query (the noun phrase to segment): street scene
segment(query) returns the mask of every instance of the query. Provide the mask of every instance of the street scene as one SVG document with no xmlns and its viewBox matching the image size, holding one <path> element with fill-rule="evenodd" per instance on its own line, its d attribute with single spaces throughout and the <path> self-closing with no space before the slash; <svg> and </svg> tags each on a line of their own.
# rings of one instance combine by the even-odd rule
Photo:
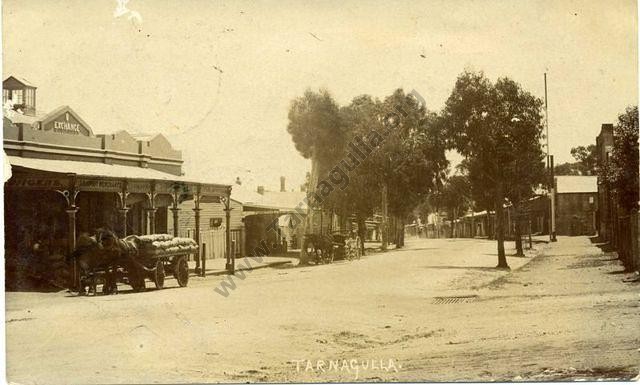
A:
<svg viewBox="0 0 640 385">
<path fill-rule="evenodd" d="M 36 0 L 3 0 L 3 194 L 6 381 L 15 384 L 465 382 L 640 381 L 640 183 L 637 2 L 630 0 L 609 4 L 588 0 L 551 2 L 458 1 L 374 2 L 261 2 L 120 0 L 43 2 Z"/>
<path fill-rule="evenodd" d="M 256 270 L 241 281 L 229 297 L 211 294 L 219 279 L 194 278 L 186 292 L 171 281 L 165 289 L 138 293 L 78 298 L 67 293 L 11 293 L 7 298 L 7 376 L 17 383 L 65 383 L 72 377 L 75 383 L 154 383 L 158 377 L 169 383 L 355 381 L 552 381 L 582 379 L 629 379 L 637 376 L 640 337 L 638 285 L 620 282 L 621 268 L 611 253 L 604 253 L 585 237 L 561 237 L 554 245 L 541 241 L 524 257 L 508 258 L 513 272 L 496 271 L 494 242 L 483 240 L 417 239 L 408 241 L 406 250 L 373 254 L 358 261 L 298 269 L 290 265 Z M 337 369 L 329 369 L 329 361 L 338 361 Z M 443 299 L 459 297 L 458 302 Z M 78 325 L 91 325 L 89 330 Z"/>
</svg>

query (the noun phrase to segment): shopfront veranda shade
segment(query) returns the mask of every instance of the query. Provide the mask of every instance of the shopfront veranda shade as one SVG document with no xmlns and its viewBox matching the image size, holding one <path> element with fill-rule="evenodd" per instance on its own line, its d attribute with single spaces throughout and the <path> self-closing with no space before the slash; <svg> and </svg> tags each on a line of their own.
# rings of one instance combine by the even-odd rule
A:
<svg viewBox="0 0 640 385">
<path fill-rule="evenodd" d="M 54 160 L 18 157 L 14 156 L 5 156 L 11 166 L 46 172 L 65 174 L 72 174 L 80 176 L 89 176 L 122 179 L 131 179 L 148 180 L 167 181 L 200 184 L 213 185 L 221 187 L 229 185 L 215 183 L 204 180 L 198 180 L 182 176 L 174 175 L 148 168 L 135 167 L 100 163 L 84 162 L 65 160 Z M 5 181 L 9 179 L 5 173 Z"/>
</svg>

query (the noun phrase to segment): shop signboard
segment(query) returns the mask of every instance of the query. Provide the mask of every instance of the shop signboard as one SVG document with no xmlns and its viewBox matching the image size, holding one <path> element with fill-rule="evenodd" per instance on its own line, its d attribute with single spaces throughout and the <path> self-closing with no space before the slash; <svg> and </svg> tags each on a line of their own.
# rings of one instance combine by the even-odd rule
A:
<svg viewBox="0 0 640 385">
<path fill-rule="evenodd" d="M 68 188 L 69 184 L 69 180 L 63 177 L 43 176 L 22 175 L 14 174 L 8 182 L 8 185 L 15 188 L 33 189 L 44 190 L 63 190 Z"/>
<path fill-rule="evenodd" d="M 78 181 L 78 190 L 81 191 L 109 192 L 121 192 L 123 189 L 123 182 L 118 180 L 101 179 L 89 178 L 79 178 Z"/>
<path fill-rule="evenodd" d="M 150 193 L 151 191 L 151 182 L 149 181 L 128 181 L 127 186 L 127 191 L 131 193 Z"/>
</svg>

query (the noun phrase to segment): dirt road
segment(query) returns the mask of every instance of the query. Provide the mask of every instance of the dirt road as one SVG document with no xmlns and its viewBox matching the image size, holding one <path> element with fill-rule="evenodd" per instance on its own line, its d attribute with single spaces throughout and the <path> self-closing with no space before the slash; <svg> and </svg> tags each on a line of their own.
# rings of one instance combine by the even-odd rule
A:
<svg viewBox="0 0 640 385">
<path fill-rule="evenodd" d="M 110 296 L 77 297 L 64 293 L 8 293 L 6 298 L 7 358 L 8 380 L 24 384 L 198 382 L 233 381 L 367 381 L 544 380 L 612 378 L 632 378 L 640 370 L 640 285 L 621 282 L 619 263 L 590 244 L 587 238 L 561 238 L 557 244 L 541 245 L 543 255 L 508 259 L 513 272 L 496 271 L 495 242 L 484 240 L 412 240 L 404 250 L 366 256 L 363 260 L 299 268 L 267 268 L 249 272 L 226 297 L 214 291 L 225 277 L 193 278 L 188 287 Z"/>
</svg>

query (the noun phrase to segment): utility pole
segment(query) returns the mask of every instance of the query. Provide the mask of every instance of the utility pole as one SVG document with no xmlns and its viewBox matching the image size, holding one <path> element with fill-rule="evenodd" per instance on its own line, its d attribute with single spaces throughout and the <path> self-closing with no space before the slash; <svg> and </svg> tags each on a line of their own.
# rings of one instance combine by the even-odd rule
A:
<svg viewBox="0 0 640 385">
<path fill-rule="evenodd" d="M 553 169 L 553 155 L 550 155 L 549 140 L 549 130 L 548 107 L 547 80 L 547 75 L 545 71 L 544 76 L 545 104 L 545 116 L 546 138 L 546 146 L 547 164 L 550 182 L 549 183 L 549 212 L 550 216 L 549 221 L 549 235 L 551 243 L 556 241 L 555 226 L 555 179 Z"/>
</svg>

